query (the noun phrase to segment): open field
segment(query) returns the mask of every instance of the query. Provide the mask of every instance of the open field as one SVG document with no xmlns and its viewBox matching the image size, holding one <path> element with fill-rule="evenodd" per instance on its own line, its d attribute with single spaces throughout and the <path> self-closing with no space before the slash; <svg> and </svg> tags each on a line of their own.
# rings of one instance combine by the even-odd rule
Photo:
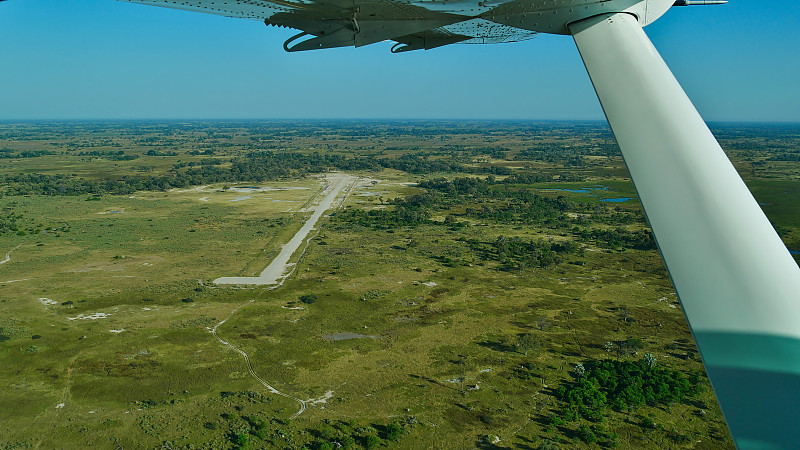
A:
<svg viewBox="0 0 800 450">
<path fill-rule="evenodd" d="M 607 129 L 597 124 L 551 124 L 447 122 L 373 123 L 146 122 L 140 123 L 0 124 L 1 176 L 34 173 L 67 178 L 6 178 L 0 199 L 0 309 L 0 448 L 309 448 L 439 448 L 733 448 L 682 312 Z M 800 133 L 791 127 L 718 129 L 722 142 L 790 249 L 800 249 L 800 171 L 790 159 L 800 150 Z M 651 353 L 659 365 L 699 380 L 697 390 L 678 402 L 604 409 L 601 419 L 571 418 L 556 390 L 576 381 L 575 365 L 601 360 L 636 361 Z M 258 276 L 310 217 L 327 184 L 323 176 L 333 170 L 358 180 L 341 207 L 321 216 L 310 241 L 291 255 L 294 271 L 279 288 L 214 285 L 216 278 Z M 218 342 L 209 330 L 216 327 L 217 336 L 248 355 L 255 375 L 289 397 L 273 394 L 250 373 L 242 355 Z M 127 192 L 145 181 L 157 188 Z M 22 153 L 45 149 L 52 153 L 23 157 Z M 595 443 L 580 428 L 594 430 Z"/>
</svg>

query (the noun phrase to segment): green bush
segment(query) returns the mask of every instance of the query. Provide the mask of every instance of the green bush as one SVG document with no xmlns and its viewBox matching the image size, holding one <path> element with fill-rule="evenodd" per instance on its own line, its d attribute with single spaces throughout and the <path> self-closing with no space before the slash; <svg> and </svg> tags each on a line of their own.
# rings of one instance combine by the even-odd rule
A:
<svg viewBox="0 0 800 450">
<path fill-rule="evenodd" d="M 396 441 L 405 433 L 405 429 L 401 425 L 396 422 L 391 422 L 386 428 L 386 439 L 389 441 Z"/>
<path fill-rule="evenodd" d="M 316 302 L 318 298 L 316 294 L 304 294 L 299 297 L 300 300 L 304 303 L 308 304 L 312 304 Z"/>
<path fill-rule="evenodd" d="M 586 425 L 581 425 L 577 430 L 577 435 L 580 440 L 588 444 L 591 444 L 597 442 L 597 437 L 590 428 Z"/>
<path fill-rule="evenodd" d="M 365 439 L 365 445 L 364 445 L 367 450 L 371 450 L 377 448 L 384 443 L 383 442 L 379 437 L 378 437 L 374 435 L 368 435 Z"/>
<path fill-rule="evenodd" d="M 235 448 L 242 449 L 246 449 L 249 445 L 249 437 L 247 433 L 241 432 L 235 432 L 230 434 L 230 439 Z"/>
<path fill-rule="evenodd" d="M 644 405 L 668 405 L 696 394 L 699 381 L 697 376 L 686 378 L 682 373 L 662 366 L 649 364 L 644 358 L 638 361 L 622 361 L 604 360 L 588 362 L 585 366 L 585 375 L 572 384 L 559 387 L 557 391 L 558 397 L 566 403 L 562 416 L 568 420 L 575 420 L 580 417 L 599 422 L 603 419 L 603 411 L 609 406 L 619 410 Z"/>
</svg>

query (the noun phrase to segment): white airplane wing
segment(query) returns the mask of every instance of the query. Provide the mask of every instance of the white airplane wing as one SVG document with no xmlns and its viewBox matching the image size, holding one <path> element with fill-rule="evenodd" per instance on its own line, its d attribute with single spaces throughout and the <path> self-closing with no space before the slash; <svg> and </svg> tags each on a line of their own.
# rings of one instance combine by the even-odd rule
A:
<svg viewBox="0 0 800 450">
<path fill-rule="evenodd" d="M 399 52 L 421 49 L 430 49 L 454 43 L 491 43 L 520 41 L 534 37 L 536 32 L 494 22 L 479 17 L 480 13 L 490 11 L 489 0 L 483 7 L 472 1 L 465 2 L 369 0 L 317 0 L 305 1 L 283 0 L 202 0 L 182 1 L 160 0 L 121 0 L 131 2 L 247 19 L 264 21 L 268 25 L 298 29 L 300 33 L 286 41 L 284 48 L 288 51 L 299 51 L 348 46 L 358 47 L 387 40 L 393 40 L 397 42 L 392 51 Z"/>
</svg>

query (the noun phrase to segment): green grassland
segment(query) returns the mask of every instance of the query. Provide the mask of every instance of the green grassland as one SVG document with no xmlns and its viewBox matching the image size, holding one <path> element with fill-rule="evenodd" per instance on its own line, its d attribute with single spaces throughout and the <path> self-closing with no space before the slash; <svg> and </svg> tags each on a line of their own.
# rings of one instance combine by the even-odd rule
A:
<svg viewBox="0 0 800 450">
<path fill-rule="evenodd" d="M 454 123 L 141 123 L 0 124 L 0 144 L 11 156 L 46 148 L 56 154 L 1 160 L 0 174 L 39 173 L 97 179 L 163 175 L 181 163 L 217 157 L 220 168 L 254 150 L 386 158 L 381 167 L 348 171 L 361 179 L 342 209 L 318 223 L 319 234 L 296 256 L 293 275 L 279 288 L 215 286 L 215 277 L 256 275 L 303 224 L 324 183 L 311 171 L 271 180 L 237 180 L 127 194 L 3 195 L 0 199 L 4 222 L 0 253 L 14 249 L 0 269 L 0 448 L 335 448 L 494 448 L 734 448 L 658 252 L 587 231 L 615 231 L 624 237 L 647 229 L 636 200 L 609 203 L 601 200 L 637 196 L 606 129 L 596 124 Z M 675 403 L 604 409 L 601 419 L 568 418 L 557 388 L 577 382 L 576 365 L 604 359 L 636 362 L 649 352 L 659 365 L 699 379 L 698 391 Z M 745 128 L 739 135 L 726 128 L 717 134 L 790 248 L 800 248 L 796 165 L 771 159 L 769 133 L 782 133 L 778 143 L 797 142 L 794 132 Z M 515 192 L 532 193 L 568 208 L 548 218 L 524 220 L 514 213 L 502 220 L 486 212 L 513 210 Z M 413 183 L 470 176 L 487 182 L 484 196 L 415 187 Z M 505 243 L 576 243 L 547 261 L 500 250 Z M 218 342 L 208 330 L 227 318 L 217 335 L 248 354 L 256 374 L 281 392 L 306 401 L 308 409 L 298 417 L 298 401 L 271 393 L 249 373 L 243 356 Z M 137 158 L 116 161 L 79 152 L 119 152 Z M 546 179 L 502 184 L 514 174 L 544 174 Z M 406 155 L 421 155 L 414 169 L 391 168 Z M 583 431 L 589 428 L 616 436 L 592 444 Z M 404 208 L 419 212 L 411 222 L 391 214 Z M 442 172 L 432 162 L 454 163 L 460 172 Z M 305 188 L 251 192 L 236 187 Z M 437 202 L 420 210 L 413 209 L 431 197 Z M 494 185 L 485 180 L 498 167 Z"/>
</svg>

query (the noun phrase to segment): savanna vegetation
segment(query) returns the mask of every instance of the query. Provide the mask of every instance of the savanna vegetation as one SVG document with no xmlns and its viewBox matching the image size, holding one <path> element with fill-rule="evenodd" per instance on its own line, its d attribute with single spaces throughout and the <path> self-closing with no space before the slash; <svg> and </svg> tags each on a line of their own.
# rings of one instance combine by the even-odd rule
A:
<svg viewBox="0 0 800 450">
<path fill-rule="evenodd" d="M 608 128 L 599 123 L 473 122 L 225 122 L 142 122 L 0 123 L 0 251 L 0 309 L 0 448 L 69 447 L 360 449 L 365 448 L 734 448 L 686 323 Z M 800 249 L 797 158 L 800 140 L 797 126 L 722 126 L 714 130 L 790 249 Z M 293 274 L 278 288 L 215 285 L 216 277 L 257 275 L 303 224 L 325 190 L 324 174 L 342 170 L 357 177 L 341 207 L 319 221 L 313 239 L 291 258 Z"/>
</svg>

